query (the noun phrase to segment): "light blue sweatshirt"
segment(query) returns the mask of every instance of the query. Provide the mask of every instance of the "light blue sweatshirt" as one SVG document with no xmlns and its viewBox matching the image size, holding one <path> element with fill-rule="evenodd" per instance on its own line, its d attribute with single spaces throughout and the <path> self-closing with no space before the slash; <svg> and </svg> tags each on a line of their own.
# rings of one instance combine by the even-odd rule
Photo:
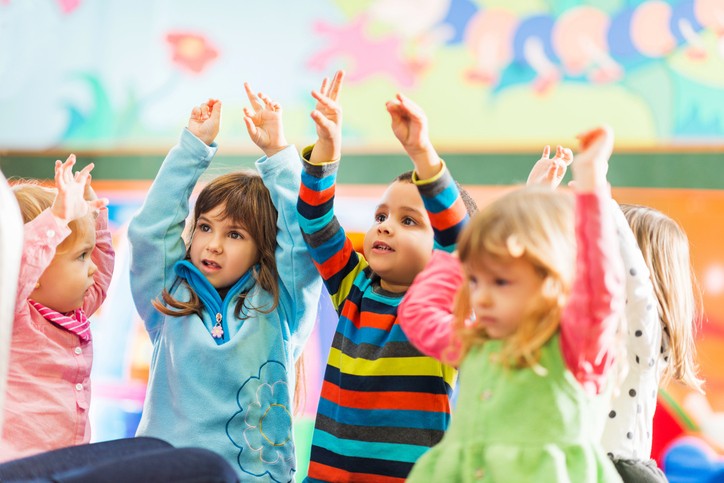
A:
<svg viewBox="0 0 724 483">
<path fill-rule="evenodd" d="M 189 300 L 189 288 L 180 282 L 177 273 L 185 274 L 191 284 L 199 287 L 208 282 L 198 271 L 194 273 L 185 266 L 174 267 L 186 254 L 182 233 L 189 210 L 189 199 L 198 179 L 208 166 L 216 151 L 216 145 L 208 146 L 185 129 L 178 144 L 169 152 L 140 210 L 127 229 L 132 251 L 131 286 L 134 302 L 153 343 L 153 350 L 146 400 L 137 435 L 158 437 L 180 447 L 193 446 L 207 448 L 225 457 L 238 472 L 243 481 L 291 482 L 296 468 L 292 424 L 295 364 L 315 324 L 321 288 L 321 279 L 307 251 L 296 217 L 296 204 L 301 176 L 301 161 L 295 148 L 291 146 L 271 157 L 260 157 L 256 165 L 278 211 L 276 256 L 280 297 L 277 309 L 268 315 L 255 312 L 246 321 L 234 317 L 235 303 L 223 303 L 224 337 L 221 344 L 210 334 L 216 315 L 205 308 L 201 317 L 195 314 L 181 317 L 165 316 L 150 304 L 166 288 L 178 300 Z M 236 284 L 227 295 L 226 300 L 241 292 L 250 291 L 247 300 L 252 307 L 269 307 L 273 297 L 248 277 L 247 281 Z"/>
</svg>

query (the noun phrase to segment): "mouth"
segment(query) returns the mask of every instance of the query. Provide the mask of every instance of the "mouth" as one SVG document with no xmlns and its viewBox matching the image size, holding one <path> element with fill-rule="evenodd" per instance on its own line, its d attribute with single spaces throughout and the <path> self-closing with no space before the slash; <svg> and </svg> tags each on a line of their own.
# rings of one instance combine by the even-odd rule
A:
<svg viewBox="0 0 724 483">
<path fill-rule="evenodd" d="M 372 246 L 372 250 L 379 253 L 391 253 L 395 251 L 395 250 L 385 243 L 380 241 L 375 241 Z"/>
<path fill-rule="evenodd" d="M 217 263 L 212 260 L 207 259 L 202 259 L 201 264 L 206 268 L 213 271 L 218 270 L 220 270 L 222 267 Z"/>
</svg>

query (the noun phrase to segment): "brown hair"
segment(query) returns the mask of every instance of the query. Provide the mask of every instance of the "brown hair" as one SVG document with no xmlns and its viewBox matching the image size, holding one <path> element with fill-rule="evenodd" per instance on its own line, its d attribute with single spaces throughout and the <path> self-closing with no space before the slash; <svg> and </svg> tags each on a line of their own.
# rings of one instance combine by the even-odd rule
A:
<svg viewBox="0 0 724 483">
<path fill-rule="evenodd" d="M 669 337 L 671 356 L 663 373 L 664 383 L 672 378 L 702 392 L 703 380 L 697 376 L 698 368 L 696 361 L 695 331 L 703 313 L 700 289 L 691 265 L 688 239 L 685 232 L 678 223 L 658 210 L 646 206 L 621 204 L 621 208 L 635 236 L 651 276 L 651 280 L 658 303 L 658 310 L 665 332 Z"/>
<path fill-rule="evenodd" d="M 57 189 L 41 186 L 37 180 L 27 180 L 23 179 L 13 183 L 12 190 L 18 203 L 24 225 L 34 219 L 44 211 L 52 206 L 57 194 Z M 92 213 L 88 215 L 71 221 L 67 224 L 71 232 L 57 247 L 55 253 L 63 253 L 71 247 L 78 239 L 82 238 L 95 229 Z"/>
<path fill-rule="evenodd" d="M 570 195 L 539 187 L 527 187 L 508 193 L 476 214 L 461 235 L 458 244 L 458 251 L 461 262 L 467 273 L 478 264 L 484 254 L 502 261 L 518 258 L 530 262 L 542 278 L 541 292 L 513 335 L 507 338 L 500 357 L 503 364 L 521 367 L 537 367 L 541 348 L 559 328 L 560 318 L 571 288 L 575 269 L 575 246 L 573 204 Z M 469 285 L 466 281 L 458 292 L 454 304 L 454 330 L 462 344 L 457 358 L 448 362 L 459 364 L 472 346 L 484 343 L 490 339 L 483 327 L 467 323 L 472 313 Z"/>
<path fill-rule="evenodd" d="M 257 171 L 246 170 L 219 176 L 213 180 L 202 189 L 196 201 L 191 226 L 186 258 L 190 257 L 188 251 L 199 217 L 220 205 L 224 205 L 223 216 L 244 227 L 256 242 L 259 253 L 259 269 L 253 268 L 252 276 L 261 287 L 272 295 L 273 303 L 271 307 L 247 307 L 263 313 L 270 313 L 277 307 L 279 298 L 278 277 L 275 257 L 277 212 L 272 202 L 270 194 Z M 165 288 L 161 295 L 163 302 L 157 299 L 153 301 L 154 308 L 169 316 L 182 316 L 194 313 L 200 315 L 204 304 L 191 289 L 191 299 L 187 302 L 178 301 Z M 240 294 L 234 312 L 235 317 L 243 317 L 242 312 L 247 294 Z"/>
</svg>

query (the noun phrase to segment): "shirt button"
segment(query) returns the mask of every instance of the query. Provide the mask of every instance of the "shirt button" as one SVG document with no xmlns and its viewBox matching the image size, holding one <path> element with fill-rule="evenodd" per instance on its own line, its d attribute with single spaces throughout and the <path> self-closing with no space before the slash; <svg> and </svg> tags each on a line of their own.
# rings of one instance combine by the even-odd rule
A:
<svg viewBox="0 0 724 483">
<path fill-rule="evenodd" d="M 486 401 L 489 400 L 492 396 L 492 392 L 489 390 L 485 390 L 480 394 L 480 398 L 482 401 Z"/>
<path fill-rule="evenodd" d="M 55 231 L 51 229 L 47 230 L 46 234 L 48 238 L 51 238 L 55 236 Z"/>
<path fill-rule="evenodd" d="M 74 351 L 76 355 L 80 355 L 82 353 L 82 349 L 80 347 L 76 347 L 74 350 Z"/>
<path fill-rule="evenodd" d="M 77 383 L 75 386 L 76 390 L 78 391 L 82 391 L 83 389 L 83 385 L 81 383 Z"/>
</svg>

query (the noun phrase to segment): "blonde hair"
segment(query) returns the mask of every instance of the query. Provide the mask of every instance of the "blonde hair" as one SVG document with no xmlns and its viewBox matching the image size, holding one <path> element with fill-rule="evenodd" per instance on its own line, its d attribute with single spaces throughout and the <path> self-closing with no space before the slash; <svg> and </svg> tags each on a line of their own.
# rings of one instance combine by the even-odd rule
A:
<svg viewBox="0 0 724 483">
<path fill-rule="evenodd" d="M 703 308 L 700 289 L 691 265 L 688 238 L 678 223 L 658 210 L 646 206 L 621 204 L 621 208 L 635 236 L 650 274 L 664 331 L 670 341 L 670 357 L 663 373 L 663 384 L 667 383 L 672 378 L 702 393 L 703 380 L 697 376 L 698 368 L 696 361 L 695 331 L 703 313 Z"/>
<path fill-rule="evenodd" d="M 575 245 L 573 204 L 570 195 L 556 192 L 540 187 L 527 187 L 511 192 L 497 200 L 475 215 L 461 235 L 458 244 L 459 257 L 467 273 L 479 263 L 484 254 L 501 261 L 520 259 L 530 262 L 541 277 L 541 292 L 513 335 L 506 339 L 501 358 L 502 364 L 523 367 L 537 367 L 541 348 L 559 328 L 560 318 L 571 288 L 575 271 Z M 457 295 L 454 305 L 454 329 L 462 345 L 456 363 L 463 359 L 472 346 L 485 343 L 489 338 L 484 328 L 466 322 L 472 314 L 469 284 L 464 283 Z"/>
<path fill-rule="evenodd" d="M 18 203 L 24 225 L 34 219 L 44 211 L 52 206 L 57 194 L 57 189 L 41 186 L 37 180 L 27 180 L 23 179 L 13 183 L 12 190 Z M 56 253 L 65 253 L 77 240 L 82 238 L 94 230 L 93 215 L 88 215 L 71 221 L 67 224 L 71 232 L 56 248 Z"/>
</svg>

